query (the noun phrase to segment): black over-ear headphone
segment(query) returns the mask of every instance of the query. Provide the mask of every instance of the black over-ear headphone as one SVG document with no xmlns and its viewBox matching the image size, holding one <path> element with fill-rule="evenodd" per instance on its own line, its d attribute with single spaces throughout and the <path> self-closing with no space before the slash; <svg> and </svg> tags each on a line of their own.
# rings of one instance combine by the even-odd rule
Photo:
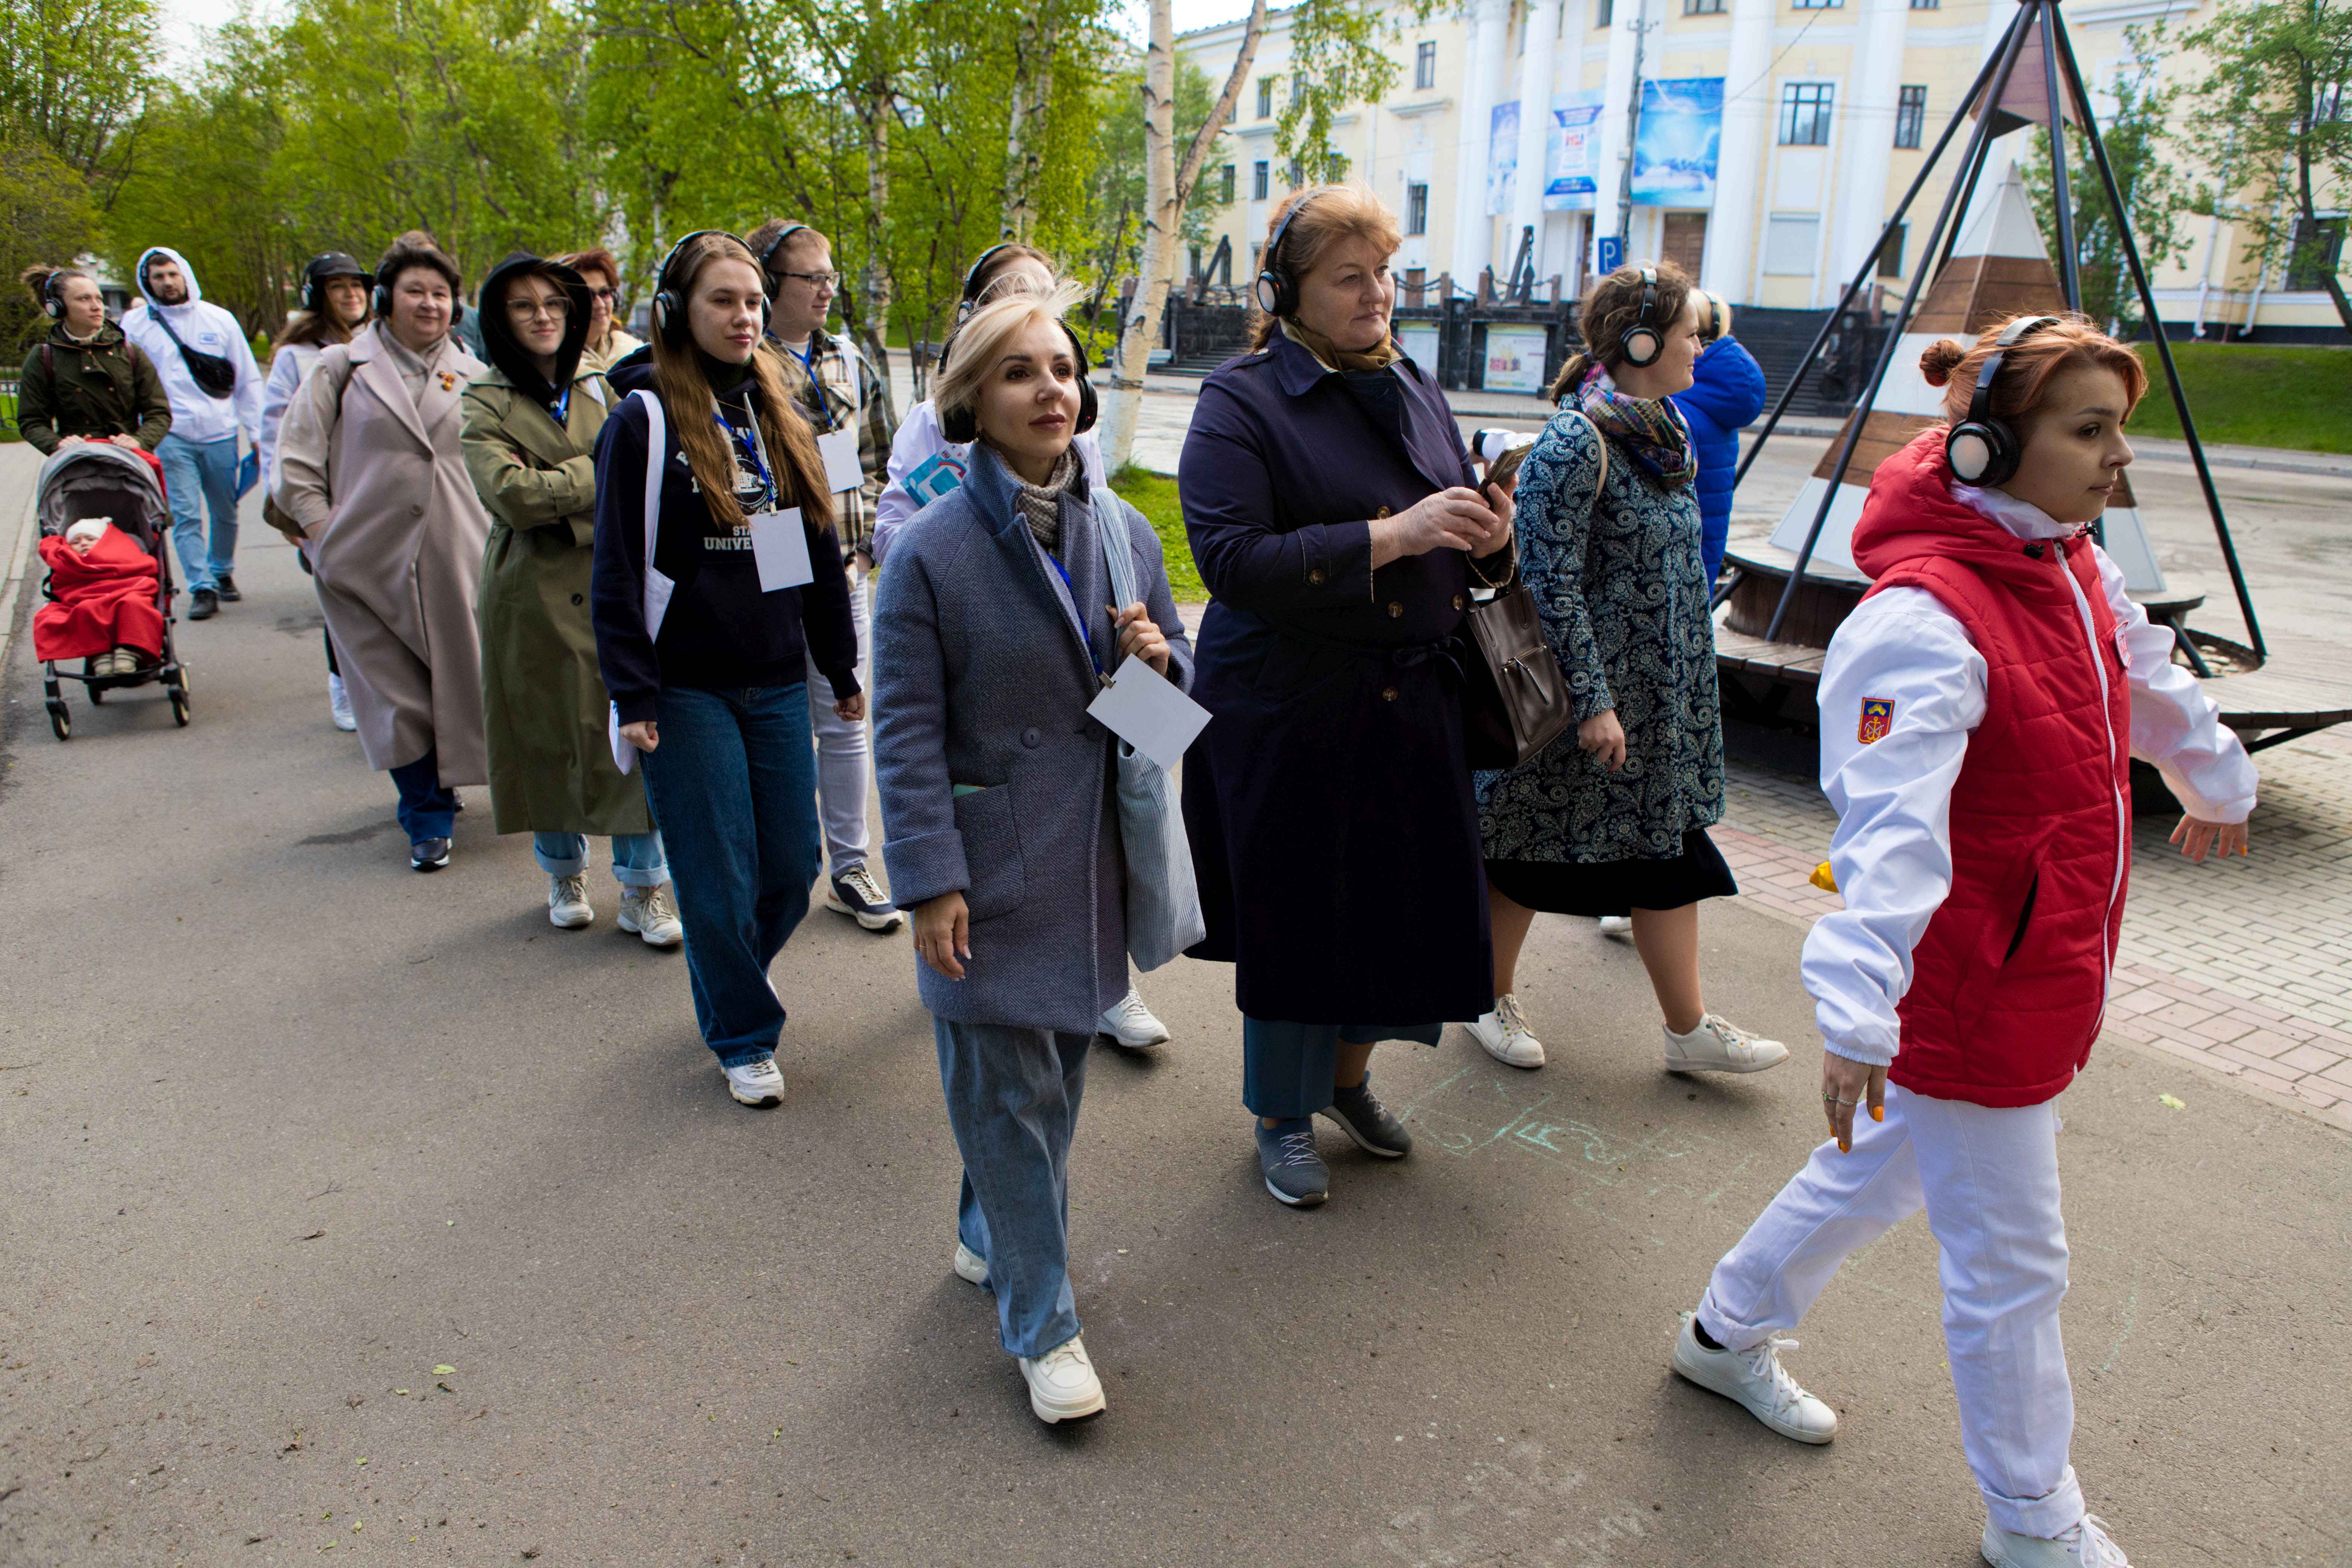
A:
<svg viewBox="0 0 2352 1568">
<path fill-rule="evenodd" d="M 2015 475 L 2021 458 L 2021 444 L 2011 426 L 1992 414 L 1990 393 L 2007 351 L 2033 331 L 2060 322 L 2060 317 L 2021 317 L 2003 330 L 1978 375 L 1967 416 L 1948 430 L 1945 447 L 1948 463 L 1955 478 L 1970 486 L 1999 487 Z"/>
<path fill-rule="evenodd" d="M 1641 269 L 1643 295 L 1636 319 L 1620 336 L 1619 348 L 1623 362 L 1638 367 L 1645 367 L 1654 363 L 1662 354 L 1664 344 L 1664 337 L 1650 321 L 1656 304 L 1657 275 L 1654 267 L 1644 266 Z"/>
<path fill-rule="evenodd" d="M 959 324 L 978 307 L 982 276 L 991 259 L 1017 242 L 1006 241 L 992 246 L 982 251 L 968 269 L 961 289 L 955 321 Z"/>
<path fill-rule="evenodd" d="M 1067 321 L 1057 321 L 1069 340 L 1079 386 L 1079 409 L 1072 429 L 1073 437 L 1094 427 L 1098 415 L 1098 396 L 1089 378 L 1090 365 L 1084 345 Z M 944 412 L 940 420 L 942 436 L 950 442 L 961 445 L 970 444 L 979 437 L 976 409 L 969 405 Z M 943 352 L 940 371 L 944 372 L 947 362 Z"/>
<path fill-rule="evenodd" d="M 1298 215 L 1322 193 L 1315 192 L 1303 195 L 1292 203 L 1276 229 L 1263 255 L 1261 269 L 1254 284 L 1254 295 L 1262 310 L 1272 317 L 1287 318 L 1295 313 L 1298 306 L 1297 281 L 1281 262 L 1281 249 L 1288 229 Z"/>
<path fill-rule="evenodd" d="M 674 348 L 683 342 L 688 319 L 688 299 L 670 286 L 670 273 L 684 247 L 699 238 L 720 234 L 742 243 L 729 231 L 714 229 L 696 230 L 681 237 L 666 255 L 656 275 L 656 290 L 650 308 L 655 330 Z M 769 312 L 769 301 L 764 285 L 765 270 L 762 266 L 761 314 L 763 330 Z"/>
<path fill-rule="evenodd" d="M 772 270 L 771 262 L 783 248 L 792 237 L 800 232 L 809 231 L 809 226 L 796 220 L 786 225 L 760 252 L 757 257 L 764 285 L 772 285 L 777 275 Z M 767 291 L 772 292 L 772 286 Z"/>
<path fill-rule="evenodd" d="M 392 298 L 391 286 L 399 274 L 396 270 L 391 279 L 380 279 L 373 281 L 371 297 L 373 313 L 379 320 L 388 319 L 391 312 Z M 452 285 L 450 326 L 453 330 L 463 320 L 466 308 L 457 295 L 456 286 Z M 430 267 L 430 263 L 415 262 L 409 266 L 424 266 L 437 272 L 438 268 Z M 408 270 L 411 267 L 402 267 L 399 271 Z"/>
<path fill-rule="evenodd" d="M 345 253 L 334 252 L 317 255 L 307 264 L 298 297 L 299 305 L 304 311 L 318 312 L 325 308 L 324 283 L 336 277 L 352 277 L 372 289 L 374 281 L 373 275 L 352 257 Z"/>
<path fill-rule="evenodd" d="M 47 317 L 53 320 L 62 319 L 66 306 L 62 296 L 61 280 L 67 274 L 65 269 L 60 268 L 50 272 L 43 282 L 43 309 Z"/>
</svg>

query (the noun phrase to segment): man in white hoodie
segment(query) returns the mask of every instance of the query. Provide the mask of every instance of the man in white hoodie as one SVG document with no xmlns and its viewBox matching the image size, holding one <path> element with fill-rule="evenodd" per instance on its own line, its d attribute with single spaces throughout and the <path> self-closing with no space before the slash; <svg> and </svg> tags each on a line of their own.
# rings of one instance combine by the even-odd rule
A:
<svg viewBox="0 0 2352 1568">
<path fill-rule="evenodd" d="M 141 254 L 135 276 L 143 300 L 124 315 L 121 328 L 156 366 L 172 411 L 173 429 L 158 447 L 172 508 L 175 545 L 192 596 L 189 620 L 210 619 L 221 602 L 242 598 L 233 578 L 239 492 L 238 437 L 241 427 L 250 442 L 259 435 L 264 379 L 238 322 L 228 310 L 204 301 L 192 269 L 177 251 L 157 246 Z M 212 524 L 207 543 L 204 514 L 208 510 Z"/>
</svg>

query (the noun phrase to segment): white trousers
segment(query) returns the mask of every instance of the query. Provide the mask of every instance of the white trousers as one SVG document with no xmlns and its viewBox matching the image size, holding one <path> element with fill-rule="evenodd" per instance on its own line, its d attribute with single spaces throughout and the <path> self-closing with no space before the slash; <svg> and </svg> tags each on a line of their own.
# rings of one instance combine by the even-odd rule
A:
<svg viewBox="0 0 2352 1568">
<path fill-rule="evenodd" d="M 1882 1123 L 1859 1114 L 1850 1153 L 1824 1142 L 1717 1265 L 1697 1314 L 1715 1342 L 1742 1351 L 1795 1326 L 1846 1258 L 1924 1206 L 1941 1253 L 1945 1333 L 1967 1458 L 1996 1526 L 2045 1539 L 2060 1535 L 2082 1519 L 2085 1507 L 2068 1457 L 2074 1413 L 2057 1314 L 2067 1288 L 2068 1256 L 2060 1208 L 2055 1103 L 2003 1110 L 1912 1094 L 1889 1084 Z"/>
<path fill-rule="evenodd" d="M 807 667 L 807 692 L 817 757 L 819 810 L 830 877 L 837 878 L 867 860 L 869 850 L 867 801 L 871 774 L 869 733 L 866 721 L 844 721 L 834 712 L 835 695 L 831 684 L 812 658 Z M 856 645 L 856 673 L 860 687 L 870 694 L 870 610 L 865 573 L 853 563 L 846 570 Z"/>
</svg>

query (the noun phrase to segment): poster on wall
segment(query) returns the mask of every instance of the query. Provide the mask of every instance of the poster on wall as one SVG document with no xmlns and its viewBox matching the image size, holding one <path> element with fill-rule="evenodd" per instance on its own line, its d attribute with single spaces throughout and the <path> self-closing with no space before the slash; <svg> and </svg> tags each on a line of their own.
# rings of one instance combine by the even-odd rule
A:
<svg viewBox="0 0 2352 1568">
<path fill-rule="evenodd" d="M 1547 182 L 1542 206 L 1547 211 L 1590 210 L 1594 206 L 1602 97 L 1600 91 L 1589 90 L 1553 98 L 1551 105 L 1552 121 L 1547 134 Z"/>
<path fill-rule="evenodd" d="M 1399 347 L 1415 364 L 1434 376 L 1439 371 L 1440 331 L 1436 324 L 1426 322 L 1403 322 L 1397 326 L 1394 334 Z"/>
<path fill-rule="evenodd" d="M 1547 331 L 1543 327 L 1488 326 L 1486 337 L 1484 391 L 1538 394 L 1543 390 L 1548 342 Z"/>
<path fill-rule="evenodd" d="M 1515 204 L 1519 123 L 1519 104 L 1515 101 L 1493 106 L 1490 123 L 1490 144 L 1486 210 L 1489 216 L 1507 216 Z"/>
<path fill-rule="evenodd" d="M 1723 78 L 1644 80 L 1641 119 L 1636 138 L 1631 179 L 1631 200 L 1639 205 L 1678 207 L 1705 207 L 1712 205 L 1717 182 L 1723 103 Z"/>
</svg>

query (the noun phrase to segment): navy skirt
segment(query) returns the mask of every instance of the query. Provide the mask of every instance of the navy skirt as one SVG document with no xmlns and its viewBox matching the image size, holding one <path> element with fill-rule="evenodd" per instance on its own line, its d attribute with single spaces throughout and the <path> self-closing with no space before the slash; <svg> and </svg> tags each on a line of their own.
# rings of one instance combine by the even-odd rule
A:
<svg viewBox="0 0 2352 1568">
<path fill-rule="evenodd" d="M 1704 828 L 1694 828 L 1685 834 L 1683 854 L 1670 858 L 1630 858 L 1597 863 L 1486 860 L 1486 870 L 1489 885 L 1523 907 L 1538 911 L 1589 917 L 1628 914 L 1634 909 L 1662 910 L 1676 909 L 1709 898 L 1736 896 L 1738 889 L 1733 873 Z"/>
</svg>

